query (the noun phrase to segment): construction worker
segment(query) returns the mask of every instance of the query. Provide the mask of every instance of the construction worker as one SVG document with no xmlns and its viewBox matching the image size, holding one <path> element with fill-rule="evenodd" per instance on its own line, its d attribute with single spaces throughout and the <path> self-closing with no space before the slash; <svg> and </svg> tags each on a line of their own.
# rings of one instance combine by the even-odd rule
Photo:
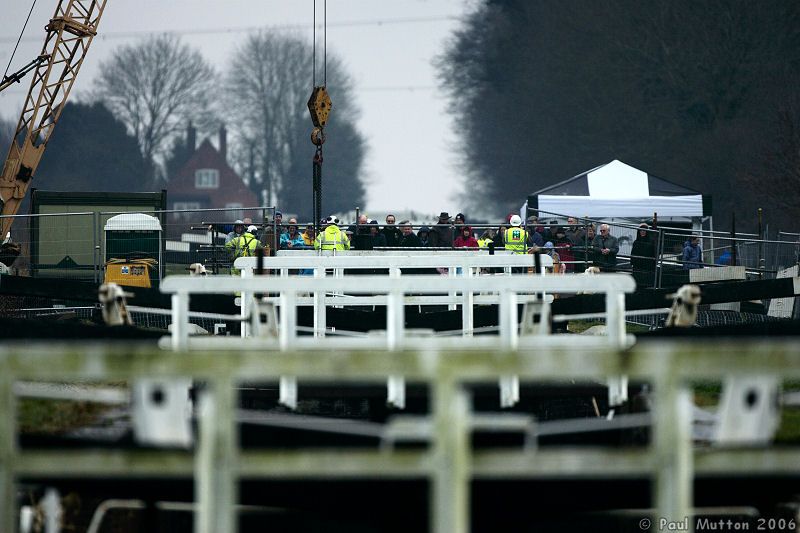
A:
<svg viewBox="0 0 800 533">
<path fill-rule="evenodd" d="M 251 257 L 255 256 L 256 248 L 261 246 L 256 236 L 258 230 L 255 225 L 250 225 L 246 232 L 234 238 L 225 245 L 226 249 L 231 253 L 233 261 L 240 257 Z M 230 271 L 232 275 L 240 275 L 240 270 L 233 267 L 231 267 Z"/>
<path fill-rule="evenodd" d="M 522 221 L 520 215 L 514 215 L 510 217 L 509 222 L 511 226 L 505 230 L 504 240 L 505 244 L 505 249 L 517 254 L 522 254 L 526 253 L 527 241 L 528 236 L 526 230 L 521 227 Z"/>
<path fill-rule="evenodd" d="M 340 221 L 332 215 L 324 220 L 325 227 L 315 239 L 313 247 L 317 250 L 350 250 L 350 242 L 346 235 L 337 225 Z"/>
</svg>

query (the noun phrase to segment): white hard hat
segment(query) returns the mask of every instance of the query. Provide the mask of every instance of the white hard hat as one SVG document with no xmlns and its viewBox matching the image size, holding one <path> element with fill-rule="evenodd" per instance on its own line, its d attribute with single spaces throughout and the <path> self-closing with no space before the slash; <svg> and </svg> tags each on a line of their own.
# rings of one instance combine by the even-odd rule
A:
<svg viewBox="0 0 800 533">
<path fill-rule="evenodd" d="M 339 223 L 339 219 L 334 216 L 335 215 L 331 215 L 326 219 L 326 223 L 331 224 L 337 224 Z"/>
<path fill-rule="evenodd" d="M 510 219 L 509 221 L 512 226 L 520 226 L 522 222 L 521 217 L 518 215 L 513 215 Z"/>
<path fill-rule="evenodd" d="M 255 233 L 259 230 L 258 229 L 255 225 L 251 225 L 247 228 L 247 232 L 255 234 L 253 233 Z"/>
</svg>

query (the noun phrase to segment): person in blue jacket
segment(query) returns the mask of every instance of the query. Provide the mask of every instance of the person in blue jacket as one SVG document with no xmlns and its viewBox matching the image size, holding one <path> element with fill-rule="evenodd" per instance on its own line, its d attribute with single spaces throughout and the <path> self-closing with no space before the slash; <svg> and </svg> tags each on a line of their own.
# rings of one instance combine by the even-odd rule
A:
<svg viewBox="0 0 800 533">
<path fill-rule="evenodd" d="M 690 269 L 703 268 L 702 248 L 701 248 L 699 236 L 694 235 L 686 241 L 685 240 L 681 260 L 683 264 L 683 268 L 687 270 Z"/>
<path fill-rule="evenodd" d="M 279 244 L 281 249 L 302 249 L 306 248 L 302 234 L 298 230 L 297 222 L 295 218 L 290 218 L 287 232 L 281 234 Z"/>
</svg>

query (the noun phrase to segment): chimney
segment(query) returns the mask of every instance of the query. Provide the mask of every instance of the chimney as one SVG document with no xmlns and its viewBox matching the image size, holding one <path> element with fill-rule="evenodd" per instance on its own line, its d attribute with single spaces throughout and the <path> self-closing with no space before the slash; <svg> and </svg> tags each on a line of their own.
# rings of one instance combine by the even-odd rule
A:
<svg viewBox="0 0 800 533">
<path fill-rule="evenodd" d="M 193 126 L 190 120 L 187 127 L 186 138 L 186 146 L 188 152 L 193 153 L 196 149 L 196 130 Z"/>
<path fill-rule="evenodd" d="M 227 162 L 227 131 L 223 123 L 219 130 L 219 152 L 224 160 Z"/>
</svg>

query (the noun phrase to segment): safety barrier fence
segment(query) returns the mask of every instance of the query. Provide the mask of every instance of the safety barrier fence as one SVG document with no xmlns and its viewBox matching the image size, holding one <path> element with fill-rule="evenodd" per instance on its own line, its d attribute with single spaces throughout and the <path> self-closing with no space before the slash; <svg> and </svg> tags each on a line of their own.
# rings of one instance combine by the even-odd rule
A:
<svg viewBox="0 0 800 533">
<path fill-rule="evenodd" d="M 374 347 L 356 350 L 330 350 L 322 356 L 318 351 L 298 349 L 286 351 L 211 350 L 173 353 L 146 346 L 4 344 L 0 348 L 0 476 L 0 530 L 14 532 L 18 524 L 17 484 L 20 479 L 194 478 L 195 530 L 199 533 L 235 533 L 239 481 L 249 479 L 427 479 L 431 482 L 430 499 L 431 532 L 467 532 L 470 520 L 470 482 L 478 479 L 522 480 L 651 479 L 653 490 L 652 510 L 642 510 L 642 516 L 679 523 L 692 516 L 693 480 L 703 476 L 800 476 L 800 451 L 792 447 L 693 447 L 691 437 L 691 385 L 700 380 L 763 375 L 800 380 L 800 349 L 795 341 L 688 342 L 666 341 L 642 343 L 623 351 L 610 347 L 520 346 L 515 349 L 462 345 L 452 350 L 441 346 L 390 351 Z M 238 405 L 235 386 L 281 375 L 296 375 L 307 381 L 366 382 L 383 380 L 387 372 L 429 384 L 432 397 L 427 447 L 363 449 L 240 449 L 235 414 Z M 23 449 L 17 443 L 15 383 L 23 380 L 69 382 L 131 381 L 153 378 L 191 378 L 205 382 L 197 409 L 198 431 L 193 449 Z M 472 449 L 469 436 L 480 418 L 471 408 L 468 385 L 489 380 L 498 374 L 519 375 L 522 380 L 539 382 L 588 381 L 623 373 L 652 385 L 652 438 L 647 448 L 539 447 Z"/>
<path fill-rule="evenodd" d="M 195 262 L 207 262 L 214 256 L 228 264 L 230 260 L 224 249 L 226 235 L 232 231 L 234 220 L 249 216 L 262 229 L 268 227 L 264 220 L 274 220 L 271 215 L 275 208 L 263 207 L 242 207 L 223 209 L 204 209 L 101 211 L 15 215 L 11 233 L 12 241 L 20 245 L 21 253 L 11 267 L 12 273 L 55 279 L 79 279 L 96 282 L 103 281 L 105 263 L 113 258 L 153 257 L 160 261 L 154 280 L 169 274 L 183 273 L 188 265 Z M 152 231 L 151 225 L 135 220 L 126 221 L 127 231 L 119 232 L 108 241 L 107 225 L 112 216 L 141 213 L 157 218 L 161 232 Z"/>
<path fill-rule="evenodd" d="M 403 317 L 406 294 L 446 294 L 451 292 L 460 294 L 464 308 L 472 308 L 475 293 L 499 294 L 500 338 L 486 339 L 494 345 L 513 347 L 520 342 L 516 317 L 518 296 L 557 293 L 591 292 L 605 295 L 609 344 L 616 346 L 624 346 L 624 293 L 633 291 L 635 286 L 631 277 L 623 274 L 606 274 L 595 276 L 537 276 L 521 275 L 466 277 L 448 277 L 425 275 L 403 277 L 359 276 L 336 278 L 312 278 L 259 276 L 238 278 L 234 277 L 209 277 L 171 276 L 164 281 L 161 290 L 172 295 L 172 332 L 170 344 L 173 349 L 185 349 L 194 345 L 209 346 L 215 339 L 191 339 L 188 329 L 188 308 L 191 295 L 240 293 L 243 304 L 243 316 L 258 323 L 258 312 L 251 312 L 249 305 L 258 305 L 254 294 L 278 294 L 278 305 L 282 310 L 278 327 L 281 336 L 276 339 L 245 339 L 252 346 L 275 342 L 282 350 L 297 346 L 327 348 L 329 344 L 318 344 L 314 340 L 297 336 L 296 326 L 297 300 L 300 293 L 313 294 L 315 299 L 321 298 L 328 292 L 388 296 L 380 303 L 387 306 L 386 341 L 387 349 L 395 349 L 414 342 L 414 338 L 406 335 Z M 318 336 L 324 336 L 324 327 L 319 327 Z M 320 313 L 325 309 L 326 303 L 319 305 Z M 468 342 L 482 342 L 476 338 Z M 219 342 L 231 342 L 228 338 Z"/>
<path fill-rule="evenodd" d="M 404 274 L 439 273 L 454 277 L 469 277 L 488 274 L 511 274 L 512 270 L 542 274 L 554 264 L 548 255 L 514 254 L 503 250 L 496 255 L 468 254 L 451 251 L 443 251 L 434 255 L 417 250 L 393 250 L 384 252 L 364 251 L 280 252 L 279 257 L 266 257 L 262 259 L 262 268 L 285 277 L 292 273 L 300 273 L 321 278 L 331 275 L 338 278 L 355 273 L 366 274 L 383 272 L 393 277 L 399 277 Z M 339 295 L 334 292 L 324 297 L 324 305 L 369 306 L 386 305 L 386 296 L 374 295 L 359 297 Z M 445 296 L 403 296 L 404 305 L 447 305 L 451 311 L 464 301 L 455 290 Z M 498 304 L 496 294 L 472 295 L 471 305 L 463 308 L 462 331 L 470 331 L 473 324 L 473 304 Z M 252 256 L 235 259 L 234 267 L 241 270 L 242 277 L 251 277 L 258 266 L 258 259 Z M 322 300 L 302 298 L 297 301 L 299 305 L 314 305 L 315 324 L 324 330 L 324 308 L 318 305 Z"/>
<path fill-rule="evenodd" d="M 685 243 L 693 235 L 699 235 L 704 258 L 698 268 L 713 268 L 730 265 L 735 258 L 736 265 L 746 266 L 748 278 L 773 279 L 781 271 L 798 264 L 800 253 L 799 234 L 778 231 L 776 239 L 770 239 L 768 227 L 761 235 L 744 232 L 731 233 L 709 229 L 693 229 L 684 224 L 661 220 L 657 229 L 649 227 L 644 230 L 654 244 L 653 263 L 646 275 L 637 278 L 637 283 L 644 286 L 666 287 L 679 285 L 688 281 L 682 254 Z M 554 240 L 556 251 L 564 251 L 554 239 L 553 231 L 558 227 L 564 227 L 569 234 L 577 229 L 581 237 L 573 240 L 570 247 L 566 249 L 569 256 L 574 256 L 575 270 L 579 271 L 597 260 L 597 251 L 592 249 L 592 241 L 599 232 L 600 224 L 609 224 L 611 235 L 617 238 L 619 247 L 615 271 L 632 271 L 632 259 L 652 259 L 634 254 L 632 249 L 640 228 L 638 224 L 618 221 L 604 221 L 575 217 L 577 222 L 572 225 L 565 224 L 567 215 L 540 211 L 540 221 L 534 225 L 545 232 L 544 238 Z M 550 222 L 542 221 L 551 218 Z"/>
<path fill-rule="evenodd" d="M 483 273 L 501 273 L 510 274 L 512 270 L 543 274 L 549 268 L 553 266 L 552 258 L 543 254 L 516 254 L 506 251 L 501 251 L 494 255 L 480 254 L 469 254 L 452 251 L 442 251 L 434 255 L 421 250 L 400 249 L 391 249 L 384 251 L 324 251 L 320 252 L 308 251 L 280 251 L 276 257 L 263 257 L 262 268 L 278 273 L 282 276 L 301 270 L 316 277 L 325 277 L 328 270 L 336 277 L 341 277 L 348 271 L 361 273 L 379 270 L 386 272 L 393 276 L 411 273 L 430 273 L 437 270 L 450 276 L 469 277 Z M 243 257 L 234 260 L 234 267 L 241 270 L 243 277 L 251 277 L 258 266 L 258 257 Z"/>
<path fill-rule="evenodd" d="M 633 339 L 625 334 L 625 292 L 633 292 L 635 285 L 631 277 L 624 274 L 541 276 L 522 275 L 449 277 L 425 275 L 399 277 L 399 265 L 418 266 L 440 265 L 444 258 L 418 257 L 385 257 L 365 262 L 359 258 L 316 258 L 317 273 L 325 272 L 321 265 L 340 266 L 354 265 L 371 266 L 390 265 L 390 276 L 315 277 L 311 278 L 262 276 L 248 277 L 209 277 L 171 276 L 162 283 L 161 290 L 172 295 L 172 333 L 166 345 L 175 350 L 231 346 L 236 340 L 224 337 L 189 336 L 189 304 L 191 295 L 237 293 L 241 295 L 242 316 L 247 323 L 238 346 L 243 349 L 294 349 L 299 347 L 312 350 L 353 349 L 381 345 L 389 350 L 417 347 L 436 347 L 454 349 L 461 345 L 514 348 L 520 345 L 596 345 L 602 342 L 620 348 L 631 345 Z M 605 295 L 606 311 L 606 334 L 602 337 L 581 337 L 551 334 L 548 293 L 592 292 Z M 449 294 L 460 296 L 462 310 L 462 337 L 432 337 L 405 329 L 405 307 L 408 303 L 407 295 Z M 326 334 L 327 292 L 343 295 L 366 295 L 353 302 L 358 305 L 386 305 L 386 323 L 384 337 L 343 337 L 318 339 Z M 491 302 L 498 305 L 498 335 L 473 337 L 473 315 L 477 293 L 495 295 Z M 314 337 L 298 337 L 297 308 L 301 304 L 314 306 Z M 389 375 L 387 381 L 387 402 L 398 407 L 405 406 L 405 385 L 403 377 Z M 501 406 L 512 406 L 519 398 L 519 385 L 516 376 L 500 377 Z M 297 403 L 297 384 L 295 376 L 283 376 L 280 385 L 280 401 L 292 408 Z M 618 405 L 627 399 L 626 377 L 608 377 L 610 405 Z M 276 304 L 280 309 L 279 323 L 274 309 L 263 309 L 255 294 L 277 294 Z M 490 264 L 503 265 L 514 257 L 489 257 L 467 263 L 464 270 L 467 274 L 473 265 Z M 274 258 L 275 266 L 291 267 L 296 264 L 292 258 Z M 517 305 L 527 295 L 536 297 L 526 302 L 520 326 Z M 308 302 L 299 302 L 300 293 L 311 295 Z M 252 261 L 239 259 L 241 267 L 250 266 Z M 329 302 L 343 304 L 349 300 L 342 298 Z M 266 315 L 267 323 L 262 325 L 261 315 Z"/>
<path fill-rule="evenodd" d="M 215 274 L 226 274 L 233 258 L 224 246 L 227 234 L 232 231 L 234 219 L 249 218 L 258 228 L 257 237 L 265 243 L 274 243 L 274 236 L 289 227 L 286 220 L 279 229 L 275 224 L 273 207 L 237 207 L 224 209 L 185 209 L 144 212 L 158 218 L 162 228 L 160 238 L 134 228 L 131 233 L 108 247 L 104 228 L 109 218 L 132 211 L 87 211 L 71 213 L 45 213 L 30 215 L 13 215 L 12 239 L 21 246 L 21 254 L 11 268 L 12 273 L 59 279 L 69 278 L 100 282 L 105 276 L 106 261 L 114 257 L 154 256 L 160 245 L 161 261 L 156 278 L 185 272 L 188 265 L 197 262 L 209 265 Z M 684 243 L 693 232 L 701 235 L 704 252 L 704 267 L 710 268 L 729 261 L 735 247 L 737 264 L 746 266 L 751 277 L 772 278 L 779 271 L 796 264 L 800 255 L 797 234 L 779 232 L 776 240 L 738 232 L 735 237 L 721 231 L 677 229 L 664 222 L 657 230 L 647 230 L 655 244 L 652 284 L 656 286 L 671 286 L 683 282 L 681 254 Z M 596 232 L 601 221 L 582 219 L 575 225 L 564 224 L 565 216 L 552 214 L 559 219 L 536 225 L 545 233 L 543 237 L 553 241 L 556 250 L 571 271 L 581 272 L 596 259 L 592 244 L 593 235 L 586 236 L 586 228 L 592 226 Z M 631 271 L 632 246 L 639 228 L 634 224 L 611 222 L 611 234 L 618 238 L 620 248 L 615 267 L 618 271 Z M 556 227 L 564 227 L 571 237 L 576 229 L 583 236 L 574 240 L 570 249 L 563 248 L 552 233 Z M 509 225 L 505 224 L 470 224 L 477 238 L 489 230 L 495 234 L 503 232 Z M 452 224 L 427 224 L 428 228 L 446 228 L 456 235 L 461 225 Z M 352 226 L 358 234 L 364 227 L 341 222 L 342 231 Z M 439 253 L 453 247 L 445 247 L 427 252 Z M 417 232 L 423 225 L 418 223 L 411 227 Z M 298 229 L 302 232 L 308 224 L 300 223 Z"/>
</svg>

